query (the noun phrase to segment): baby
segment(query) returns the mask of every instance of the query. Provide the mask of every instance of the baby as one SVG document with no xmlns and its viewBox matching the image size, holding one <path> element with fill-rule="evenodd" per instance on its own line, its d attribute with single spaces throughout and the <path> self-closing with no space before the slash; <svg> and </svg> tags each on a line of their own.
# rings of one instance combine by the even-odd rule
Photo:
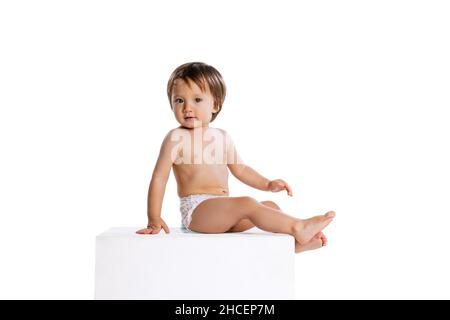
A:
<svg viewBox="0 0 450 320">
<path fill-rule="evenodd" d="M 216 118 L 222 109 L 226 93 L 226 87 L 222 76 L 214 67 L 198 62 L 182 64 L 172 73 L 167 86 L 167 93 L 173 113 L 180 126 L 168 132 L 163 141 L 150 183 L 148 195 L 148 228 L 137 231 L 138 234 L 157 234 L 162 229 L 169 234 L 169 228 L 161 217 L 161 209 L 167 181 L 172 167 L 176 179 L 183 227 L 190 231 L 208 233 L 241 232 L 256 226 L 264 231 L 289 234 L 295 238 L 295 252 L 316 249 L 326 245 L 327 239 L 322 231 L 336 216 L 332 210 L 325 214 L 307 219 L 299 219 L 283 213 L 278 205 L 271 201 L 259 201 L 247 196 L 233 197 L 229 195 L 228 182 L 228 170 L 238 179 L 244 183 L 259 190 L 275 192 L 286 190 L 288 195 L 292 196 L 291 187 L 282 179 L 268 180 L 242 161 L 231 138 L 225 130 L 208 126 Z"/>
</svg>

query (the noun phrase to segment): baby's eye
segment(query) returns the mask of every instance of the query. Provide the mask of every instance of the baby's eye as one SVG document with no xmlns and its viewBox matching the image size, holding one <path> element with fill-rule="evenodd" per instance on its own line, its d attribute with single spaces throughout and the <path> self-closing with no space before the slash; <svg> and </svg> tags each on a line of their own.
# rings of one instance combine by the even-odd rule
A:
<svg viewBox="0 0 450 320">
<path fill-rule="evenodd" d="M 195 98 L 196 102 L 201 102 L 203 100 L 200 98 L 196 98 L 196 100 Z"/>
<path fill-rule="evenodd" d="M 181 103 L 184 101 L 180 98 L 176 98 L 178 99 L 175 99 L 175 103 Z"/>
</svg>

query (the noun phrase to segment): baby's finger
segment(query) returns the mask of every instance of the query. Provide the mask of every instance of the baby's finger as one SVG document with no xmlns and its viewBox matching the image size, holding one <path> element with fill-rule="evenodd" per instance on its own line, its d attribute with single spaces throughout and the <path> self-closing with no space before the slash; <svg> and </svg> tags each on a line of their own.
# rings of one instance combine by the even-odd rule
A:
<svg viewBox="0 0 450 320">
<path fill-rule="evenodd" d="M 327 238 L 323 233 L 322 235 L 322 242 L 323 246 L 326 246 L 328 241 L 327 242 Z"/>
<path fill-rule="evenodd" d="M 290 186 L 286 183 L 286 189 L 289 196 L 293 196 L 292 190 Z"/>
<path fill-rule="evenodd" d="M 168 227 L 164 222 L 163 227 L 163 228 L 166 234 L 168 234 L 170 232 Z"/>
</svg>

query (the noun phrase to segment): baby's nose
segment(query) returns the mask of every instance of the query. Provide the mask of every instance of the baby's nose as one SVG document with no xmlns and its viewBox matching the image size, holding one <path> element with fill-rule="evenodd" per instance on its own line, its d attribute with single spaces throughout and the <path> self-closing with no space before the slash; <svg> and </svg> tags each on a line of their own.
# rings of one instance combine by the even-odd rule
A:
<svg viewBox="0 0 450 320">
<path fill-rule="evenodd" d="M 189 103 L 185 103 L 184 106 L 184 110 L 183 108 L 184 112 L 186 112 L 192 110 L 192 108 L 190 104 Z"/>
</svg>

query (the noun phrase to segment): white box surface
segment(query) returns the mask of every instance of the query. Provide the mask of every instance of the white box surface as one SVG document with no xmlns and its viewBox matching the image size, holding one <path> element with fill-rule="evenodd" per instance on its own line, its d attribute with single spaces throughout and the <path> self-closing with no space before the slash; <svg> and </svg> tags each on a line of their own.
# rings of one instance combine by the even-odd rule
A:
<svg viewBox="0 0 450 320">
<path fill-rule="evenodd" d="M 162 231 L 156 235 L 139 235 L 134 232 L 140 228 L 113 228 L 97 236 L 96 243 L 95 299 L 294 299 L 294 238 L 289 235 L 265 232 L 256 228 L 240 233 L 206 234 L 189 232 L 181 228 L 171 228 L 169 235 Z"/>
</svg>

